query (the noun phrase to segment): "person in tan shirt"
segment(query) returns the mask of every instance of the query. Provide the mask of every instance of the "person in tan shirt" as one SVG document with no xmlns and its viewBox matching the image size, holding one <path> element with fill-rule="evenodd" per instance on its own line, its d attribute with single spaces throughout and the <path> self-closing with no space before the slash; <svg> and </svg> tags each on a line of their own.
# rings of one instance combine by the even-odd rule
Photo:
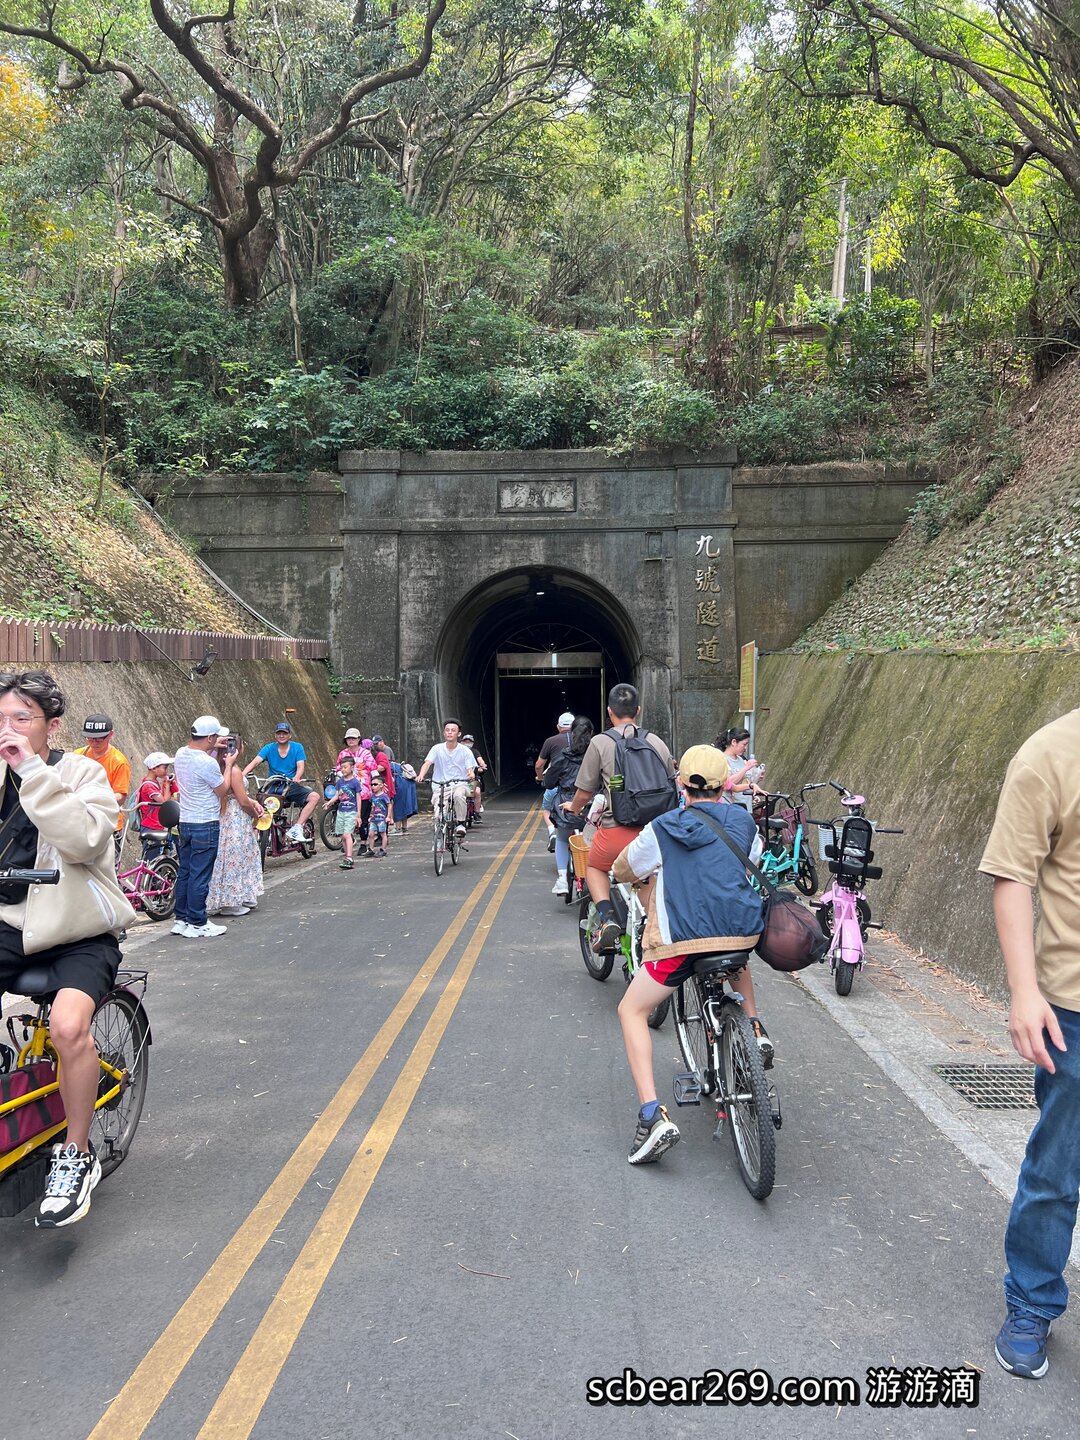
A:
<svg viewBox="0 0 1080 1440">
<path fill-rule="evenodd" d="M 1009 1033 L 1016 1052 L 1036 1065 L 1035 1092 L 1040 1114 L 1028 1142 L 1006 1231 L 1005 1319 L 994 1346 L 998 1361 L 1007 1371 L 1025 1378 L 1039 1378 L 1047 1372 L 1046 1342 L 1052 1321 L 1064 1312 L 1068 1297 L 1065 1273 L 1075 1226 L 1080 1179 L 1080 712 L 1079 708 L 1040 729 L 1022 745 L 1007 769 L 991 834 L 978 869 L 994 878 L 993 909 L 1011 996 Z M 1042 918 L 1034 931 L 1033 890 L 1038 889 Z"/>
</svg>

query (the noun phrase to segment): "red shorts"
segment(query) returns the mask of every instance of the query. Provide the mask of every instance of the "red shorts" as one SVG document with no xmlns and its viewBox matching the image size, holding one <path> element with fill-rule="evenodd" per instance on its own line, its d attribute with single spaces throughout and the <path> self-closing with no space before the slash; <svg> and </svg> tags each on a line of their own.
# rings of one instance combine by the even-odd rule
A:
<svg viewBox="0 0 1080 1440">
<path fill-rule="evenodd" d="M 621 826 L 610 826 L 601 828 L 596 834 L 591 845 L 587 862 L 589 866 L 606 872 L 610 871 L 617 857 L 640 833 L 640 828 Z"/>
<path fill-rule="evenodd" d="M 643 962 L 642 969 L 655 981 L 670 988 L 678 988 L 693 972 L 695 956 L 675 956 L 658 960 Z"/>
</svg>

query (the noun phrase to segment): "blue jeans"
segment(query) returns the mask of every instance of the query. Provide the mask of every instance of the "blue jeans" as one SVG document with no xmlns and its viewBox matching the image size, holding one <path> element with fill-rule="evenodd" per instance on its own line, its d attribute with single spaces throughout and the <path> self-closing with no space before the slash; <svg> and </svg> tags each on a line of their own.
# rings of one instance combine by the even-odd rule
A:
<svg viewBox="0 0 1080 1440">
<path fill-rule="evenodd" d="M 555 863 L 557 872 L 560 876 L 565 876 L 570 860 L 569 839 L 570 832 L 565 831 L 560 827 L 556 827 L 555 856 Z"/>
<path fill-rule="evenodd" d="M 219 843 L 219 822 L 187 823 L 181 821 L 179 828 L 179 864 L 175 890 L 175 911 L 177 920 L 201 927 L 207 922 L 206 902 Z"/>
<path fill-rule="evenodd" d="M 1080 1012 L 1054 1007 L 1068 1051 L 1063 1054 L 1047 1040 L 1047 1047 L 1057 1070 L 1051 1075 L 1041 1067 L 1036 1070 L 1035 1092 L 1040 1114 L 1029 1139 L 1006 1231 L 1005 1246 L 1007 1269 L 1004 1281 L 1006 1303 L 1050 1321 L 1065 1312 L 1069 1292 L 1064 1277 L 1074 1230 L 1080 1193 Z"/>
</svg>

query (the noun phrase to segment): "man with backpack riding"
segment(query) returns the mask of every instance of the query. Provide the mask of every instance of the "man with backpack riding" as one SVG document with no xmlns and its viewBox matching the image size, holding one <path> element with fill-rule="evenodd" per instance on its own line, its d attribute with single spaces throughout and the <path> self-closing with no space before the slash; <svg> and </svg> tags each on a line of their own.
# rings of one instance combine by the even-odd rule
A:
<svg viewBox="0 0 1080 1440">
<path fill-rule="evenodd" d="M 609 872 L 617 857 L 648 823 L 678 806 L 674 759 L 665 743 L 650 731 L 639 728 L 640 696 L 635 686 L 620 682 L 609 691 L 607 709 L 611 728 L 593 737 L 580 766 L 574 798 L 562 807 L 569 815 L 578 815 L 602 788 L 607 806 L 590 850 L 587 872 L 588 889 L 601 918 L 594 946 L 599 952 L 618 950 L 622 929 L 611 902 Z"/>
</svg>

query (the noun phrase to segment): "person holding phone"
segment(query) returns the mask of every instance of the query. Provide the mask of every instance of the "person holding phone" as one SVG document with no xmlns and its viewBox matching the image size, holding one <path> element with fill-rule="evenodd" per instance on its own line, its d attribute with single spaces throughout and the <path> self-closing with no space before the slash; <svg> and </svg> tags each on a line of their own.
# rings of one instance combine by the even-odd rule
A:
<svg viewBox="0 0 1080 1440">
<path fill-rule="evenodd" d="M 259 897 L 264 893 L 261 857 L 253 821 L 265 813 L 264 807 L 248 794 L 245 777 L 239 764 L 233 762 L 228 770 L 229 788 L 222 799 L 218 849 L 207 898 L 207 913 L 233 917 L 244 915 L 257 906 Z M 216 758 L 224 775 L 227 761 L 242 761 L 244 747 L 240 737 L 219 730 Z"/>
</svg>

